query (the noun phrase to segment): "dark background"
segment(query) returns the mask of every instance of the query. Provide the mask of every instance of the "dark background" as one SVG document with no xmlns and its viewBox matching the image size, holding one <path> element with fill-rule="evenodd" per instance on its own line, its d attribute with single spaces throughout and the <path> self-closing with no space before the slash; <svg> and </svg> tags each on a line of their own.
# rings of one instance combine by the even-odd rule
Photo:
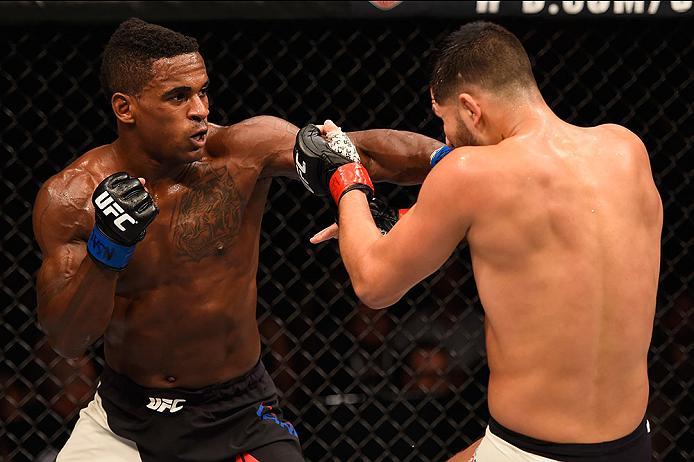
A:
<svg viewBox="0 0 694 462">
<path fill-rule="evenodd" d="M 307 238 L 331 222 L 332 213 L 324 201 L 310 196 L 299 183 L 278 179 L 273 182 L 261 239 L 258 318 L 263 336 L 264 359 L 282 393 L 282 402 L 299 433 L 308 461 L 351 460 L 442 460 L 481 436 L 488 417 L 485 398 L 487 373 L 481 325 L 483 317 L 464 244 L 447 264 L 388 311 L 371 312 L 357 303 L 334 243 L 312 246 Z M 32 204 L 41 183 L 88 149 L 115 139 L 115 123 L 98 82 L 100 52 L 119 21 L 112 19 L 96 22 L 3 23 L 0 34 L 0 245 L 0 461 L 48 460 L 65 441 L 80 409 L 89 400 L 102 363 L 100 343 L 81 361 L 64 361 L 51 351 L 36 323 L 34 276 L 42 259 L 31 229 Z M 692 19 L 609 19 L 555 20 L 506 17 L 496 20 L 519 36 L 530 54 L 543 95 L 559 116 L 574 124 L 620 123 L 640 135 L 650 152 L 652 168 L 665 208 L 660 289 L 650 357 L 651 397 L 649 406 L 655 461 L 692 460 L 692 394 L 692 217 Z M 442 139 L 442 127 L 429 108 L 428 79 L 431 54 L 437 41 L 466 20 L 426 19 L 371 20 L 321 19 L 156 22 L 197 37 L 211 77 L 212 121 L 228 125 L 259 114 L 277 115 L 299 125 L 331 118 L 345 129 L 391 128 L 415 131 Z M 378 193 L 404 208 L 415 201 L 418 188 L 379 185 Z"/>
</svg>

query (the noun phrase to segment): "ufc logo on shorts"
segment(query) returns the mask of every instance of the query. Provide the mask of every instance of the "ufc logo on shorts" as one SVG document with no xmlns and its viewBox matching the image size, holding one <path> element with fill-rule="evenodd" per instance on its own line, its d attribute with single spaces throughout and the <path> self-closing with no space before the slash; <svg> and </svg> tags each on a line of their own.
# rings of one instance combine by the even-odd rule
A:
<svg viewBox="0 0 694 462">
<path fill-rule="evenodd" d="M 104 215 L 113 215 L 115 218 L 113 222 L 121 231 L 125 231 L 124 222 L 127 221 L 133 224 L 138 223 L 129 214 L 125 213 L 121 206 L 117 203 L 114 200 L 107 191 L 105 191 L 97 197 L 95 201 L 98 208 L 102 211 Z"/>
<path fill-rule="evenodd" d="M 156 411 L 162 413 L 168 409 L 170 413 L 174 413 L 183 409 L 183 405 L 179 405 L 187 400 L 183 399 L 171 399 L 155 398 L 149 397 L 150 403 L 145 407 Z"/>
</svg>

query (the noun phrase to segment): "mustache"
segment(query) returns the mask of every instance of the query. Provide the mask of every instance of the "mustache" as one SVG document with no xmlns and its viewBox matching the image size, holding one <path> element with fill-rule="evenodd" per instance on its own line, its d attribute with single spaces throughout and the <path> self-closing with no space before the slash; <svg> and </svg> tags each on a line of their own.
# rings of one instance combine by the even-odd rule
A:
<svg viewBox="0 0 694 462">
<path fill-rule="evenodd" d="M 191 128 L 191 131 L 196 135 L 197 135 L 204 132 L 208 132 L 208 125 L 209 124 L 206 123 L 202 124 L 198 124 Z"/>
</svg>

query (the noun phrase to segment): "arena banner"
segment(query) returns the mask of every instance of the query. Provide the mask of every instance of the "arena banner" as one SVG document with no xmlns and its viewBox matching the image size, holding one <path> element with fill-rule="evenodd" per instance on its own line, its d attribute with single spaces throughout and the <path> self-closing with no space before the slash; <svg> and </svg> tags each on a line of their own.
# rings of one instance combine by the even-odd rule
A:
<svg viewBox="0 0 694 462">
<path fill-rule="evenodd" d="M 241 19 L 314 19 L 321 18 L 344 19 L 451 18 L 535 17 L 552 18 L 656 18 L 693 16 L 694 12 L 693 1 L 649 1 L 627 0 L 601 1 L 527 1 L 503 0 L 499 1 L 480 0 L 476 1 L 239 1 L 232 2 L 189 1 L 142 1 L 120 2 L 96 1 L 66 1 L 60 2 L 26 1 L 0 2 L 0 23 L 80 22 L 109 22 L 135 16 L 150 20 L 178 21 Z"/>
</svg>

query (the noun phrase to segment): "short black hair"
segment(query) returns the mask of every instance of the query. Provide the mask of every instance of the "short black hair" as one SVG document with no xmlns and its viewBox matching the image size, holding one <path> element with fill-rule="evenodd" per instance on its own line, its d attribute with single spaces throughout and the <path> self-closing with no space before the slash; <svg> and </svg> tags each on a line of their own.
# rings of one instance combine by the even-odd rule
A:
<svg viewBox="0 0 694 462">
<path fill-rule="evenodd" d="M 137 18 L 131 18 L 121 23 L 110 39 L 104 51 L 100 73 L 101 87 L 109 99 L 114 92 L 120 92 L 128 94 L 138 94 L 153 77 L 152 63 L 156 60 L 199 51 L 199 45 L 196 39 L 155 24 L 151 24 Z"/>
<path fill-rule="evenodd" d="M 438 51 L 433 70 L 430 86 L 434 99 L 440 102 L 452 95 L 462 84 L 474 84 L 491 91 L 505 91 L 510 89 L 537 88 L 528 55 L 517 37 L 501 26 L 485 21 L 475 21 L 465 25 L 445 38 Z"/>
</svg>

